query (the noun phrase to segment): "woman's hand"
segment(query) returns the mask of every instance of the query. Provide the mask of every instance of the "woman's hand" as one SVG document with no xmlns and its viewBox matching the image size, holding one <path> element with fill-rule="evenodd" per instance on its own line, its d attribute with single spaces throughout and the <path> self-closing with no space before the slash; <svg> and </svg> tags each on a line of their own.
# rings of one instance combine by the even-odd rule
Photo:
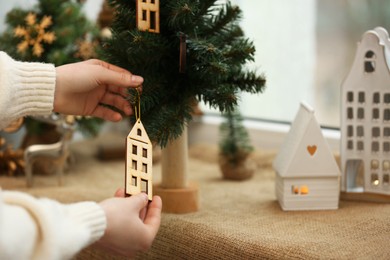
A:
<svg viewBox="0 0 390 260">
<path fill-rule="evenodd" d="M 124 198 L 124 192 L 122 188 L 116 192 L 115 198 L 111 198 L 103 201 L 100 204 L 106 214 L 107 222 L 107 228 L 102 238 L 96 242 L 96 245 L 111 252 L 125 256 L 133 257 L 139 252 L 147 251 L 150 248 L 160 226 L 162 203 L 161 198 L 157 196 L 154 196 L 152 202 L 149 203 L 147 195 L 143 193 Z"/>
<path fill-rule="evenodd" d="M 85 115 L 99 117 L 111 121 L 120 121 L 122 118 L 122 114 L 102 105 L 103 104 L 112 106 L 127 115 L 132 114 L 132 109 L 127 100 L 126 101 L 127 88 L 135 88 L 140 86 L 143 82 L 143 78 L 133 74 L 126 70 L 116 66 L 97 59 L 93 59 L 85 61 L 56 67 L 56 86 L 54 102 L 54 112 L 72 115 Z"/>
</svg>

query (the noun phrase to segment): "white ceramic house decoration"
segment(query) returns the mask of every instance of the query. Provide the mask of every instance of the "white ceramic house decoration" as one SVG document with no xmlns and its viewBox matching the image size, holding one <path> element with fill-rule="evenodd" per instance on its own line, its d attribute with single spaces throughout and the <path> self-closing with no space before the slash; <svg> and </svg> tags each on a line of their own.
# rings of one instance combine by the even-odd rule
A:
<svg viewBox="0 0 390 260">
<path fill-rule="evenodd" d="M 126 163 L 125 188 L 125 192 L 126 196 L 133 195 L 143 192 L 148 193 L 148 198 L 151 202 L 153 195 L 152 186 L 152 146 L 151 142 L 141 121 L 138 119 L 135 123 L 128 136 L 127 135 L 126 148 Z"/>
<path fill-rule="evenodd" d="M 389 70 L 390 54 L 390 43 L 388 34 L 385 29 L 379 27 L 365 33 L 357 47 L 355 58 L 349 74 L 342 84 L 341 99 L 341 169 L 342 173 L 341 184 L 341 198 L 358 200 L 390 202 L 390 74 Z"/>
<path fill-rule="evenodd" d="M 321 129 L 315 117 L 313 108 L 302 102 L 299 110 L 283 143 L 273 163 L 273 167 L 276 173 L 275 192 L 280 205 L 283 210 L 321 210 L 338 209 L 340 186 L 340 171 L 333 154 L 327 142 L 323 136 Z"/>
</svg>

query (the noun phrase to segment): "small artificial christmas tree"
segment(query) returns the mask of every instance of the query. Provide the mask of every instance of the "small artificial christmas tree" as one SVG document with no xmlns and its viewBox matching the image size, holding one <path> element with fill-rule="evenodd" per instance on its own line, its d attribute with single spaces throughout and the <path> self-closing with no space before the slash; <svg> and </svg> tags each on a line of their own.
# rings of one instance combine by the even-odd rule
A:
<svg viewBox="0 0 390 260">
<path fill-rule="evenodd" d="M 226 121 L 220 125 L 219 160 L 222 173 L 225 178 L 239 180 L 250 178 L 253 174 L 255 169 L 255 164 L 246 160 L 253 150 L 247 130 L 242 123 L 243 119 L 241 113 L 237 110 L 227 112 L 223 114 Z"/>
<path fill-rule="evenodd" d="M 52 63 L 57 66 L 97 57 L 99 44 L 97 36 L 99 32 L 96 26 L 88 21 L 82 10 L 83 5 L 81 1 L 67 0 L 39 0 L 37 4 L 32 8 L 28 10 L 17 8 L 12 9 L 6 16 L 6 23 L 7 27 L 4 33 L 0 37 L 0 42 L 1 50 L 6 52 L 15 59 L 22 61 Z M 78 127 L 83 133 L 96 135 L 103 120 L 98 119 L 78 118 Z M 30 133 L 38 133 L 42 131 L 42 123 L 32 119 L 28 119 L 26 125 Z"/>
<path fill-rule="evenodd" d="M 149 0 L 108 0 L 116 13 L 112 26 L 112 37 L 105 46 L 104 52 L 108 61 L 144 77 L 140 107 L 142 112 L 143 124 L 152 142 L 164 147 L 162 154 L 162 177 L 161 184 L 153 189 L 164 201 L 163 212 L 184 213 L 198 211 L 198 189 L 196 184 L 187 182 L 187 161 L 188 155 L 186 125 L 192 118 L 194 101 L 202 101 L 222 112 L 232 110 L 236 107 L 239 92 L 259 93 L 263 90 L 265 83 L 264 77 L 244 68 L 246 63 L 254 60 L 255 49 L 253 43 L 245 37 L 238 23 L 242 14 L 240 9 L 229 1 L 209 0 L 176 0 L 169 1 Z M 136 91 L 132 90 L 130 103 L 135 104 Z M 131 122 L 136 122 L 134 116 Z"/>
<path fill-rule="evenodd" d="M 249 154 L 253 151 L 253 147 L 250 142 L 249 136 L 247 130 L 242 124 L 243 119 L 241 113 L 237 110 L 232 111 L 228 111 L 222 115 L 227 120 L 220 125 L 220 140 L 219 144 L 220 152 L 222 155 L 226 156 L 228 160 L 232 165 L 236 165 L 240 161 L 246 159 Z"/>
<path fill-rule="evenodd" d="M 237 95 L 241 91 L 252 93 L 258 93 L 263 90 L 265 83 L 265 78 L 254 71 L 245 70 L 244 65 L 248 62 L 254 60 L 255 49 L 253 43 L 245 37 L 238 23 L 242 15 L 241 10 L 229 2 L 223 3 L 216 0 L 189 0 L 161 1 L 159 9 L 159 21 L 158 26 L 160 33 L 152 33 L 148 31 L 142 31 L 137 28 L 137 0 L 108 0 L 116 13 L 112 26 L 112 37 L 107 43 L 104 52 L 108 61 L 129 70 L 136 74 L 144 76 L 145 80 L 142 91 L 141 106 L 143 122 L 151 140 L 165 146 L 169 140 L 173 140 L 181 135 L 185 125 L 192 119 L 191 115 L 194 99 L 204 102 L 212 107 L 218 108 L 221 112 L 232 110 L 237 103 Z"/>
</svg>

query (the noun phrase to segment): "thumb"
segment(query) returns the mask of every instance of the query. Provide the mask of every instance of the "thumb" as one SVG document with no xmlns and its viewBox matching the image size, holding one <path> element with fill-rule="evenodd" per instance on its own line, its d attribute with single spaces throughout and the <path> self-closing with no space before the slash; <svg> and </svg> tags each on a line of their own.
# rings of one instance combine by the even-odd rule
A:
<svg viewBox="0 0 390 260">
<path fill-rule="evenodd" d="M 118 188 L 115 193 L 114 196 L 117 197 L 123 197 L 121 198 L 125 197 L 125 190 L 122 188 Z"/>
<path fill-rule="evenodd" d="M 148 198 L 147 194 L 142 192 L 142 193 L 135 195 L 131 196 L 129 199 L 133 200 L 134 204 L 134 207 L 139 211 L 140 211 L 148 205 Z"/>
</svg>

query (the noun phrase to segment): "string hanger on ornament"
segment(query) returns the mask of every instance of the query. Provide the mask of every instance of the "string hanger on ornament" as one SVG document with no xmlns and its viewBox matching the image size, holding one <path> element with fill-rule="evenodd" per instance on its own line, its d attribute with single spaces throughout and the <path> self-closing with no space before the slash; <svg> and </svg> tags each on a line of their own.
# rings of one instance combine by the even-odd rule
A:
<svg viewBox="0 0 390 260">
<path fill-rule="evenodd" d="M 136 90 L 137 93 L 135 105 L 134 107 L 135 115 L 136 122 L 140 122 L 141 120 L 141 113 L 140 98 L 141 94 L 139 89 L 142 88 L 142 85 L 141 85 L 137 87 Z"/>
</svg>

